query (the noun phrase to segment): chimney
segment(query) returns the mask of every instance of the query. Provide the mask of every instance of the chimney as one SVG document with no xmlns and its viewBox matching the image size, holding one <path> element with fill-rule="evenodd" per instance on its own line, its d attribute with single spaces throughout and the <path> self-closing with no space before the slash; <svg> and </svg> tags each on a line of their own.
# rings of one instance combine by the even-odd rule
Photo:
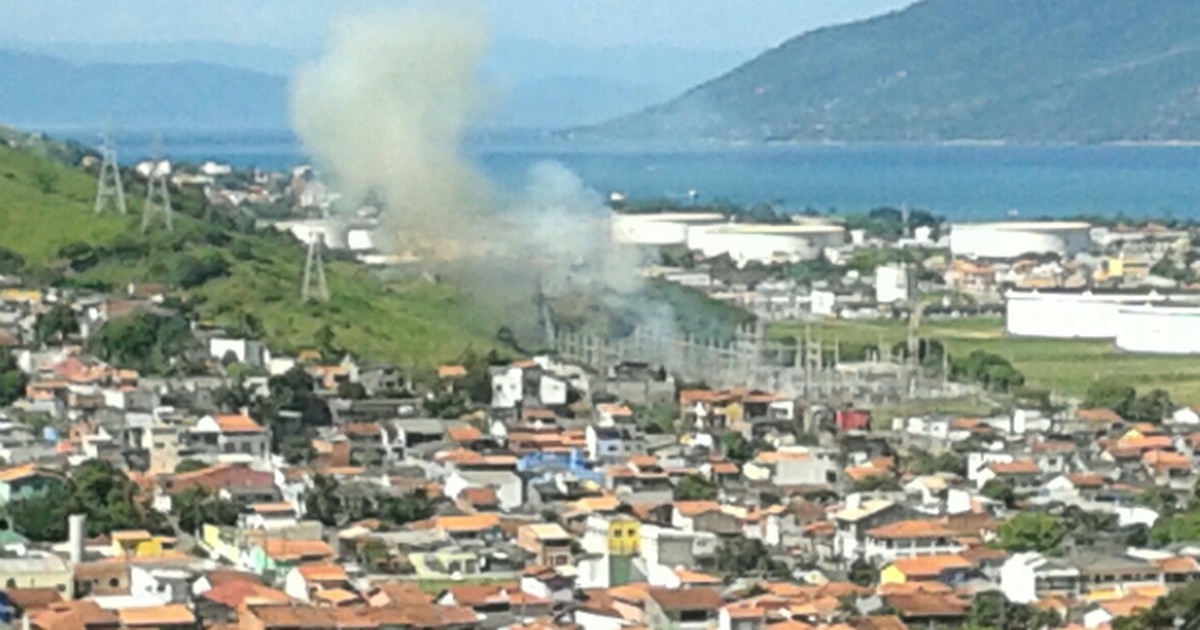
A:
<svg viewBox="0 0 1200 630">
<path fill-rule="evenodd" d="M 80 514 L 73 514 L 68 517 L 69 523 L 69 546 L 70 560 L 73 566 L 82 563 L 84 552 L 84 544 L 86 528 L 86 515 Z"/>
</svg>

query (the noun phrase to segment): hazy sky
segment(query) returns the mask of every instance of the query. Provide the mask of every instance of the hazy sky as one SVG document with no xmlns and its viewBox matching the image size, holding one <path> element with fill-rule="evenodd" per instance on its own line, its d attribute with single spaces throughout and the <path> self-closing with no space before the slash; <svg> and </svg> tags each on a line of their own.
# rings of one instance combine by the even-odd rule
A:
<svg viewBox="0 0 1200 630">
<path fill-rule="evenodd" d="M 793 35 L 828 24 L 854 20 L 906 6 L 913 0 L 467 0 L 462 6 L 481 7 L 489 16 L 496 38 L 526 38 L 592 47 L 616 46 L 632 43 L 651 43 L 701 49 L 761 49 L 773 46 Z M 319 47 L 329 19 L 339 11 L 402 5 L 412 0 L 0 0 L 0 41 L 16 39 L 37 42 L 127 43 L 196 40 L 310 49 Z"/>
</svg>

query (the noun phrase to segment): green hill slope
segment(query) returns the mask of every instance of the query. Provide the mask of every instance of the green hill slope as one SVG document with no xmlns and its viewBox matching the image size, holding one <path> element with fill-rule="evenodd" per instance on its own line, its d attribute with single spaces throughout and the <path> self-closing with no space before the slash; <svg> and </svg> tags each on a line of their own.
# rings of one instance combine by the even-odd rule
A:
<svg viewBox="0 0 1200 630">
<path fill-rule="evenodd" d="M 905 10 L 858 23 L 815 31 L 791 40 L 744 65 L 661 106 L 583 131 L 584 135 L 635 138 L 701 138 L 754 141 L 938 141 L 962 139 L 1062 142 L 1200 140 L 1200 3 L 1188 0 L 926 0 Z"/>
<path fill-rule="evenodd" d="M 37 149 L 15 149 L 5 144 L 12 131 L 0 136 L 0 245 L 25 257 L 24 275 L 67 286 L 121 287 L 130 281 L 172 285 L 205 323 L 259 331 L 275 349 L 296 350 L 313 346 L 317 331 L 328 325 L 336 345 L 364 358 L 420 367 L 454 359 L 469 347 L 481 351 L 493 347 L 498 324 L 491 313 L 451 287 L 418 280 L 384 282 L 364 268 L 344 261 L 328 265 L 333 299 L 327 304 L 300 304 L 299 297 L 304 251 L 286 236 L 253 230 L 249 222 L 224 215 L 202 223 L 199 195 L 179 195 L 175 231 L 158 229 L 143 237 L 140 230 L 140 198 L 137 190 L 130 191 L 130 216 L 97 215 L 91 211 L 96 181 L 89 174 L 38 154 Z"/>
</svg>

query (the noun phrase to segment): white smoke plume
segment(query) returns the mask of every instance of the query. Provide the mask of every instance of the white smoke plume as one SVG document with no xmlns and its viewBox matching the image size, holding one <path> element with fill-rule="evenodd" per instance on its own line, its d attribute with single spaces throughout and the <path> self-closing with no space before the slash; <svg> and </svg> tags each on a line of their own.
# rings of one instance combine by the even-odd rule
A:
<svg viewBox="0 0 1200 630">
<path fill-rule="evenodd" d="M 392 234 L 394 248 L 432 255 L 442 236 L 471 226 L 487 200 L 486 180 L 458 153 L 470 114 L 481 105 L 477 69 L 489 42 L 483 21 L 468 13 L 412 8 L 403 10 L 343 17 L 333 28 L 327 55 L 297 73 L 292 86 L 292 122 L 299 139 L 343 194 L 359 201 L 376 194 L 388 208 L 384 228 Z"/>
<path fill-rule="evenodd" d="M 434 271 L 486 300 L 531 306 L 533 292 L 545 286 L 563 291 L 633 292 L 638 287 L 637 258 L 609 244 L 604 200 L 564 166 L 550 162 L 532 167 L 524 191 L 498 193 L 459 150 L 465 131 L 482 104 L 479 66 L 489 41 L 483 20 L 461 10 L 407 9 L 393 12 L 349 17 L 335 25 L 327 55 L 299 73 L 293 84 L 293 123 L 298 137 L 332 183 L 349 199 L 381 198 L 384 208 L 381 230 L 375 242 L 395 253 L 416 254 Z"/>
</svg>

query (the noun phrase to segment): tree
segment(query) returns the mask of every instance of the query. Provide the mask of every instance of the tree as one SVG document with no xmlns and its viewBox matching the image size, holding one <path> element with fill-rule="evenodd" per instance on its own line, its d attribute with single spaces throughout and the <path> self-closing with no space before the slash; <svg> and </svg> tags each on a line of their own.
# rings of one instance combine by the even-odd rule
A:
<svg viewBox="0 0 1200 630">
<path fill-rule="evenodd" d="M 1008 630 L 1034 630 L 1058 627 L 1062 621 L 1058 614 L 1052 610 L 1045 610 L 1026 605 L 1009 602 L 1002 593 L 989 592 L 976 595 L 972 601 L 972 606 L 968 614 L 966 627 L 976 630 L 983 629 Z"/>
<path fill-rule="evenodd" d="M 715 500 L 718 495 L 718 488 L 716 484 L 697 474 L 691 474 L 679 481 L 674 490 L 674 499 L 678 501 L 704 501 Z"/>
<path fill-rule="evenodd" d="M 173 471 L 177 474 L 183 474 L 208 468 L 208 464 L 195 459 L 184 459 L 178 463 Z"/>
<path fill-rule="evenodd" d="M 1015 490 L 1013 485 L 1009 480 L 995 479 L 990 480 L 981 488 L 980 493 L 984 496 L 995 501 L 1002 503 L 1005 507 L 1010 509 L 1014 507 L 1016 499 Z"/>
<path fill-rule="evenodd" d="M 343 382 L 339 384 L 337 391 L 339 398 L 353 400 L 362 400 L 368 397 L 365 387 L 361 383 L 347 382 Z"/>
<path fill-rule="evenodd" d="M 240 503 L 215 497 L 203 487 L 197 486 L 180 491 L 172 497 L 171 513 L 177 520 L 180 530 L 189 533 L 198 532 L 204 524 L 231 526 L 237 525 L 243 507 Z"/>
<path fill-rule="evenodd" d="M 1113 630 L 1165 630 L 1177 628 L 1195 628 L 1196 620 L 1200 619 L 1200 584 L 1191 584 L 1174 589 L 1157 600 L 1149 610 L 1140 610 L 1131 615 L 1114 619 L 1112 625 Z"/>
<path fill-rule="evenodd" d="M 17 252 L 7 248 L 0 247 L 0 275 L 6 275 L 19 273 L 25 267 L 25 260 L 23 256 Z"/>
<path fill-rule="evenodd" d="M 1052 554 L 1057 552 L 1067 532 L 1061 519 L 1051 515 L 1025 512 L 1016 515 L 1000 524 L 997 530 L 997 538 L 994 543 L 996 547 L 1011 552 L 1022 552 L 1033 551 Z"/>
<path fill-rule="evenodd" d="M 381 517 L 388 520 L 397 525 L 401 525 L 430 518 L 434 512 L 433 504 L 424 489 L 417 489 L 399 498 L 388 497 L 381 500 L 379 512 Z"/>
<path fill-rule="evenodd" d="M 35 336 L 40 343 L 61 342 L 71 335 L 78 333 L 80 329 L 75 313 L 70 307 L 63 304 L 57 304 L 38 317 L 35 326 Z"/>
<path fill-rule="evenodd" d="M 1137 398 L 1128 406 L 1126 418 L 1131 421 L 1158 424 L 1171 414 L 1175 407 L 1169 393 L 1161 389 L 1155 389 L 1147 394 Z"/>
<path fill-rule="evenodd" d="M 169 532 L 170 528 L 160 514 L 152 509 L 148 502 L 139 498 L 139 490 L 133 482 L 109 462 L 102 460 L 87 460 L 73 470 L 66 488 L 12 502 L 7 505 L 14 529 L 34 541 L 60 541 L 66 538 L 67 517 L 71 514 L 83 514 L 87 516 L 88 531 L 90 535 L 99 535 L 122 529 L 145 529 L 154 532 Z"/>
<path fill-rule="evenodd" d="M 146 374 L 159 374 L 164 372 L 191 348 L 196 344 L 188 318 L 178 315 L 167 316 L 145 313 L 114 319 L 109 322 L 93 337 L 90 347 L 93 352 L 109 363 L 130 367 Z"/>
<path fill-rule="evenodd" d="M 721 441 L 725 457 L 731 461 L 740 465 L 750 460 L 754 454 L 754 446 L 740 433 L 731 431 L 722 436 Z"/>
<path fill-rule="evenodd" d="M 57 170 L 48 164 L 43 164 L 34 169 L 32 175 L 38 190 L 43 194 L 51 194 L 56 192 L 59 179 L 59 174 Z"/>
<path fill-rule="evenodd" d="M 226 276 L 230 273 L 231 266 L 219 253 L 211 252 L 200 256 L 186 255 L 179 259 L 173 274 L 174 283 L 184 289 L 190 289 L 198 287 L 218 278 Z"/>
<path fill-rule="evenodd" d="M 1136 391 L 1133 387 L 1114 380 L 1100 380 L 1089 386 L 1083 404 L 1084 408 L 1105 408 L 1110 409 L 1125 418 L 1136 397 Z"/>
<path fill-rule="evenodd" d="M 787 573 L 786 567 L 772 560 L 767 548 L 761 540 L 736 537 L 722 542 L 717 550 L 716 559 L 716 567 L 719 572 L 726 575 L 741 577 L 751 574 L 785 577 Z"/>
<path fill-rule="evenodd" d="M 862 559 L 857 559 L 850 565 L 848 577 L 848 581 L 860 586 L 871 586 L 876 582 L 879 576 L 879 569 L 872 564 Z"/>
<path fill-rule="evenodd" d="M 9 405 L 24 396 L 27 379 L 25 375 L 18 366 L 15 358 L 9 350 L 0 348 L 0 407 Z"/>
<path fill-rule="evenodd" d="M 853 481 L 853 490 L 856 492 L 890 492 L 899 491 L 901 487 L 900 481 L 890 474 L 873 474 L 860 479 Z"/>
<path fill-rule="evenodd" d="M 283 439 L 280 449 L 280 453 L 289 464 L 294 465 L 302 465 L 310 463 L 315 456 L 315 451 L 312 445 L 312 440 L 304 434 L 290 434 Z"/>
<path fill-rule="evenodd" d="M 338 525 L 342 510 L 342 500 L 340 496 L 340 485 L 334 478 L 320 474 L 313 476 L 313 486 L 308 492 L 306 498 L 306 515 L 328 526 Z"/>
</svg>

